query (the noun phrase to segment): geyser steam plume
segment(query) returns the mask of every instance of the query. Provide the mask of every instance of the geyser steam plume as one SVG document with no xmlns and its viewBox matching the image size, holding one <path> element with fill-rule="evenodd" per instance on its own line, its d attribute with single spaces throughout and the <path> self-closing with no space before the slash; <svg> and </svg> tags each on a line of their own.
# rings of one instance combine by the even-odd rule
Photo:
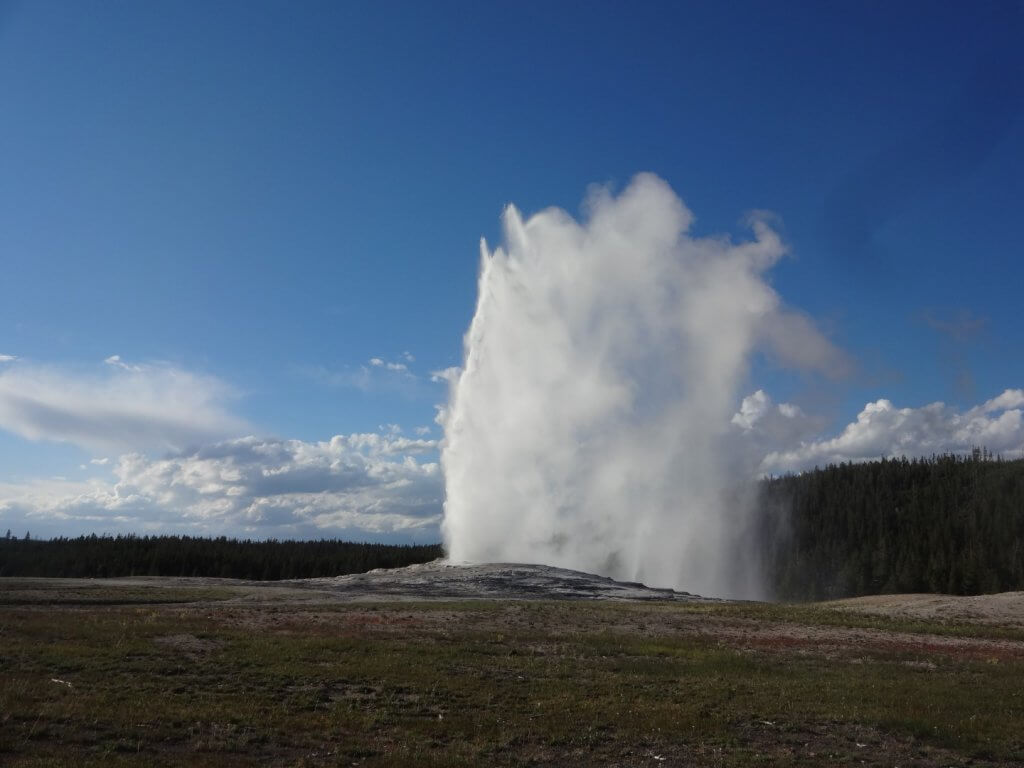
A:
<svg viewBox="0 0 1024 768">
<path fill-rule="evenodd" d="M 785 251 L 780 239 L 762 218 L 751 218 L 754 240 L 736 245 L 724 237 L 695 238 L 686 234 L 694 217 L 663 180 L 642 173 L 617 198 L 605 189 L 591 193 L 582 224 L 560 209 L 548 209 L 525 220 L 512 205 L 504 212 L 505 245 L 491 252 L 483 241 L 478 306 L 465 340 L 465 364 L 451 382 L 450 401 L 441 418 L 446 433 L 441 457 L 447 485 L 443 528 L 447 552 L 454 561 L 507 561 L 545 563 L 712 595 L 759 596 L 756 562 L 736 551 L 747 519 L 750 497 L 736 492 L 738 480 L 751 475 L 729 427 L 752 349 L 762 340 L 774 347 L 780 358 L 809 367 L 825 366 L 835 349 L 801 315 L 787 311 L 762 276 Z"/>
</svg>

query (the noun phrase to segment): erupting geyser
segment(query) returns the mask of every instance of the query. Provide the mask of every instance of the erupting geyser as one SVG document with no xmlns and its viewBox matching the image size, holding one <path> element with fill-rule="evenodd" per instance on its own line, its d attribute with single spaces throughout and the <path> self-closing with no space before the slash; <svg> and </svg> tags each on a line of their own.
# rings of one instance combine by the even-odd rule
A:
<svg viewBox="0 0 1024 768">
<path fill-rule="evenodd" d="M 729 428 L 752 349 L 762 340 L 776 347 L 781 357 L 812 366 L 813 349 L 830 347 L 802 316 L 786 311 L 763 275 L 785 251 L 780 239 L 762 218 L 752 217 L 753 241 L 735 244 L 725 237 L 697 238 L 687 235 L 693 216 L 663 180 L 642 173 L 617 197 L 602 189 L 591 194 L 582 224 L 559 209 L 548 209 L 525 220 L 512 205 L 504 212 L 505 245 L 491 252 L 483 242 L 478 305 L 465 341 L 465 365 L 451 380 L 450 402 L 441 417 L 446 433 L 441 457 L 447 485 L 443 528 L 447 552 L 453 561 L 542 563 L 709 595 L 759 596 L 758 564 L 738 547 L 748 518 L 749 497 L 737 490 L 752 469 L 742 462 Z"/>
</svg>

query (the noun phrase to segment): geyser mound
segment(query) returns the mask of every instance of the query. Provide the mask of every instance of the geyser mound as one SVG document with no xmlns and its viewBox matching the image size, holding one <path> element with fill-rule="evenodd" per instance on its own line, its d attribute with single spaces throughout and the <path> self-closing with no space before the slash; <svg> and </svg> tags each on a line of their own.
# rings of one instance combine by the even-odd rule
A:
<svg viewBox="0 0 1024 768">
<path fill-rule="evenodd" d="M 651 588 L 642 584 L 621 582 L 597 575 L 537 564 L 510 563 L 459 564 L 436 559 L 432 562 L 391 569 L 376 569 L 366 573 L 327 578 L 301 580 L 294 583 L 305 588 L 328 591 L 337 598 L 363 600 L 450 600 L 454 599 L 555 600 L 668 601 L 686 602 L 707 601 L 703 597 L 666 589 Z"/>
<path fill-rule="evenodd" d="M 512 205 L 503 214 L 505 245 L 491 251 L 483 241 L 478 304 L 466 338 L 464 367 L 452 380 L 449 404 L 441 416 L 445 432 L 442 454 L 446 485 L 443 537 L 451 560 L 473 562 L 535 562 L 708 595 L 761 597 L 757 560 L 742 548 L 751 500 L 737 487 L 752 471 L 729 428 L 752 349 L 762 340 L 772 345 L 782 358 L 806 366 L 824 365 L 831 347 L 801 315 L 788 312 L 763 276 L 785 251 L 780 239 L 763 218 L 751 217 L 752 241 L 735 244 L 725 237 L 694 238 L 687 234 L 694 217 L 663 180 L 642 173 L 617 197 L 602 189 L 590 195 L 582 223 L 560 209 L 548 209 L 525 220 Z"/>
</svg>

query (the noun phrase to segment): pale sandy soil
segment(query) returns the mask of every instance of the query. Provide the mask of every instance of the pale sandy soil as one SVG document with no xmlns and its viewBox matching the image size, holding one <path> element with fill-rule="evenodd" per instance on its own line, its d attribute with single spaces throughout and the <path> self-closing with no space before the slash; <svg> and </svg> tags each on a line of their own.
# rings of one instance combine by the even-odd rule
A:
<svg viewBox="0 0 1024 768">
<path fill-rule="evenodd" d="M 829 607 L 863 613 L 910 619 L 976 622 L 986 624 L 1024 627 L 1024 592 L 1006 592 L 991 595 L 961 596 L 926 594 L 912 594 L 880 595 L 846 599 L 822 604 Z"/>
</svg>

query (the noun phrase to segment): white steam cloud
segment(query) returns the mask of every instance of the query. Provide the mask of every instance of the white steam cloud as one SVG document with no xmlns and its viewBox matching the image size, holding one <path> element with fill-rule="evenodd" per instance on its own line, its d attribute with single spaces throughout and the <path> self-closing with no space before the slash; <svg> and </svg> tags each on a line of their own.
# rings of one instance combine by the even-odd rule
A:
<svg viewBox="0 0 1024 768">
<path fill-rule="evenodd" d="M 762 216 L 750 219 L 755 239 L 737 244 L 724 237 L 694 238 L 687 233 L 694 217 L 666 183 L 653 175 L 641 174 L 616 198 L 604 189 L 591 194 L 583 223 L 554 208 L 525 219 L 511 205 L 504 214 L 505 245 L 491 252 L 484 242 L 477 309 L 465 341 L 464 369 L 450 372 L 450 401 L 439 417 L 446 433 L 441 454 L 447 489 L 443 526 L 446 547 L 452 560 L 540 562 L 714 595 L 760 595 L 756 567 L 733 557 L 749 509 L 735 489 L 736 478 L 754 470 L 734 447 L 737 388 L 744 382 L 750 353 L 765 343 L 783 363 L 828 373 L 847 368 L 845 357 L 800 314 L 786 309 L 763 275 L 784 253 L 784 245 Z"/>
</svg>

